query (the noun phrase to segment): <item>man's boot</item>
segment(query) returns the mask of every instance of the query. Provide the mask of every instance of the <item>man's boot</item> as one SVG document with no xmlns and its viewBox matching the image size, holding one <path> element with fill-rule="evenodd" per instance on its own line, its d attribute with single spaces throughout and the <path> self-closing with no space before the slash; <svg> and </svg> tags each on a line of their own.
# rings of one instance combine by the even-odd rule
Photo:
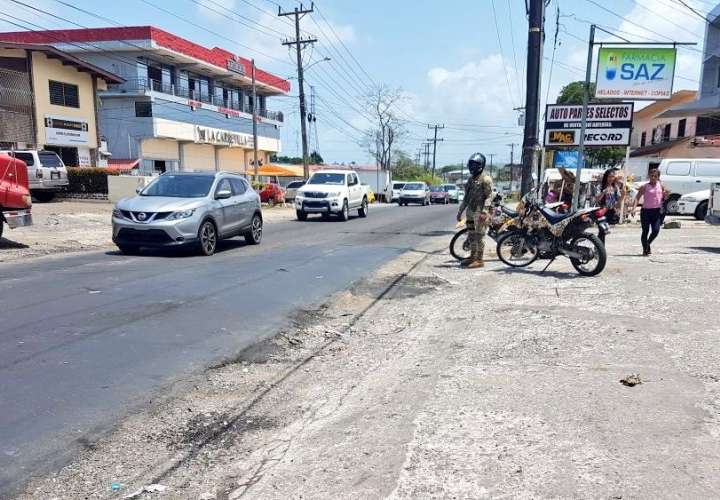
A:
<svg viewBox="0 0 720 500">
<path fill-rule="evenodd" d="M 483 258 L 484 254 L 484 243 L 481 239 L 476 245 L 472 254 L 472 262 L 466 267 L 469 269 L 476 269 L 484 267 L 484 262 Z"/>
<path fill-rule="evenodd" d="M 469 269 L 474 269 L 483 268 L 485 265 L 483 260 L 474 260 L 474 261 L 470 263 L 467 267 Z"/>
<path fill-rule="evenodd" d="M 462 267 L 468 267 L 471 263 L 475 261 L 476 260 L 472 257 L 471 257 L 461 260 L 460 265 Z"/>
</svg>

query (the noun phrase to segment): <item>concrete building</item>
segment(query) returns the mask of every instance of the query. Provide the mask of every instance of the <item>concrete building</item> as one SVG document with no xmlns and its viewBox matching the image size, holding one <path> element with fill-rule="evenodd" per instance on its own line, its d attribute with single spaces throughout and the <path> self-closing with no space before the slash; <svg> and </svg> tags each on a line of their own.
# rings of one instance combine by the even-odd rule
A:
<svg viewBox="0 0 720 500">
<path fill-rule="evenodd" d="M 145 25 L 141 27 L 107 28 L 9 33 L 0 34 L 0 40 L 48 44 L 122 77 L 124 82 L 110 85 L 99 92 L 101 105 L 99 109 L 100 129 L 115 163 L 125 159 L 131 165 L 139 160 L 140 169 L 145 172 L 173 170 L 207 170 L 212 169 L 244 172 L 253 166 L 252 77 L 252 62 L 220 48 L 207 48 L 157 28 Z M 268 164 L 270 155 L 280 152 L 280 130 L 283 120 L 282 114 L 269 111 L 268 97 L 287 94 L 291 88 L 288 81 L 256 68 L 256 88 L 259 119 L 257 124 L 258 134 L 259 164 Z"/>
<path fill-rule="evenodd" d="M 101 147 L 98 129 L 96 92 L 105 90 L 108 85 L 120 85 L 124 80 L 110 72 L 51 46 L 19 43 L 0 42 L 0 149 L 17 149 L 35 148 L 56 151 L 68 166 L 89 166 L 97 163 Z"/>
</svg>

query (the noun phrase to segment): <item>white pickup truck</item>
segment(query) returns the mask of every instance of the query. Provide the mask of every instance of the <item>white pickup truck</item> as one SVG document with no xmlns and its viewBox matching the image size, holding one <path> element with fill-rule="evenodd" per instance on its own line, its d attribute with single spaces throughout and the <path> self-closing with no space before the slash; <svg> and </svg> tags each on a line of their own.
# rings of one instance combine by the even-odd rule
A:
<svg viewBox="0 0 720 500">
<path fill-rule="evenodd" d="M 328 219 L 332 214 L 338 215 L 343 221 L 347 221 L 351 210 L 357 210 L 360 217 L 367 217 L 368 211 L 368 188 L 361 184 L 358 174 L 351 170 L 322 170 L 314 173 L 308 180 L 306 184 L 297 191 L 295 199 L 295 204 L 297 219 L 303 221 L 307 219 L 308 214 L 319 213 L 324 219 Z"/>
</svg>

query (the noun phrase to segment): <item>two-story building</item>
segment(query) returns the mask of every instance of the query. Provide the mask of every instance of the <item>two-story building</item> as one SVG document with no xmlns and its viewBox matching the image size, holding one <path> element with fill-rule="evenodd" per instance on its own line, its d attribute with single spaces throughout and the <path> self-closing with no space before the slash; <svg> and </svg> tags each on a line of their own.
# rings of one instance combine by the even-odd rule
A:
<svg viewBox="0 0 720 500">
<path fill-rule="evenodd" d="M 120 85 L 124 80 L 110 72 L 51 46 L 19 43 L 0 42 L 0 149 L 42 149 L 56 151 L 68 166 L 89 166 L 97 163 L 101 144 L 99 140 L 96 93 L 106 89 L 108 85 Z"/>
<path fill-rule="evenodd" d="M 191 170 L 225 170 L 243 172 L 252 169 L 254 154 L 252 104 L 252 62 L 220 48 L 210 49 L 155 27 L 132 27 L 0 33 L 0 40 L 51 45 L 89 63 L 122 77 L 124 82 L 112 84 L 99 92 L 100 104 L 98 112 L 101 132 L 114 161 L 139 162 L 142 171 Z M 257 125 L 259 164 L 268 164 L 270 155 L 280 152 L 280 130 L 284 116 L 268 109 L 268 97 L 287 94 L 290 89 L 289 81 L 255 68 L 258 117 Z"/>
</svg>

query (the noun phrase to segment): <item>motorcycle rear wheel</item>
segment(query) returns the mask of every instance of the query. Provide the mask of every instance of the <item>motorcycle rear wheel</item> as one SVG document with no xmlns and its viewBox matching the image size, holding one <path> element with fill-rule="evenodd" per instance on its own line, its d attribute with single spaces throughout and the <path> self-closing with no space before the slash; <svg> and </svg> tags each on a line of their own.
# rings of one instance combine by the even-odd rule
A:
<svg viewBox="0 0 720 500">
<path fill-rule="evenodd" d="M 571 247 L 573 250 L 577 250 L 579 246 L 592 253 L 592 259 L 585 261 L 571 257 L 570 260 L 573 266 L 580 275 L 585 276 L 596 276 L 604 270 L 607 260 L 607 253 L 605 247 L 599 238 L 594 234 L 585 232 L 577 236 L 572 240 Z"/>
<path fill-rule="evenodd" d="M 449 247 L 450 252 L 453 257 L 458 260 L 461 261 L 470 257 L 471 251 L 468 236 L 469 236 L 467 226 L 456 233 L 451 240 Z"/>
<path fill-rule="evenodd" d="M 498 257 L 502 262 L 511 267 L 525 267 L 530 265 L 538 258 L 539 254 L 537 247 L 530 241 L 524 232 L 514 231 L 503 234 L 498 238 L 496 250 Z"/>
</svg>

